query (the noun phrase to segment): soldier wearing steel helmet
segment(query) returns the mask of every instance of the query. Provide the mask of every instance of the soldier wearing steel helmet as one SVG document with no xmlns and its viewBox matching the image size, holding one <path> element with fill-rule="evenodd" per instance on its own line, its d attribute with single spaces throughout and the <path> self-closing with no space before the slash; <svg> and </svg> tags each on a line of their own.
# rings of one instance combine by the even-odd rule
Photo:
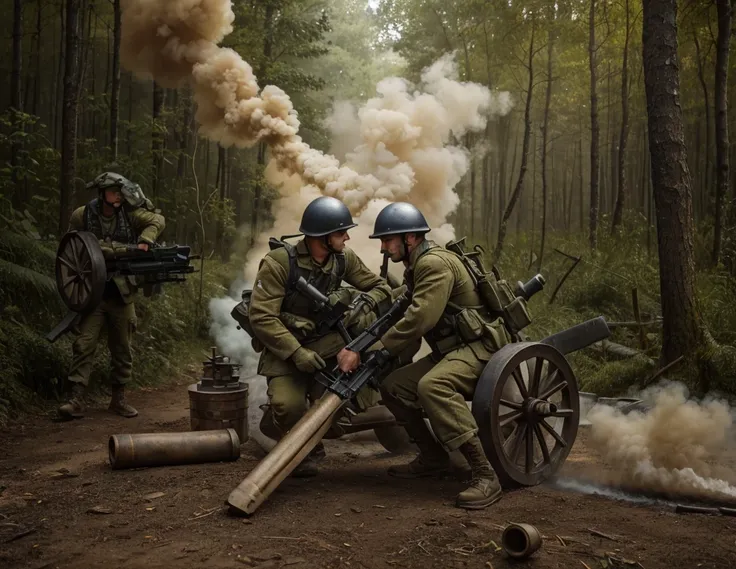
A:
<svg viewBox="0 0 736 569">
<path fill-rule="evenodd" d="M 257 372 L 267 379 L 271 419 L 279 437 L 289 431 L 306 412 L 309 399 L 313 400 L 320 394 L 321 386 L 312 378 L 316 372 L 333 363 L 336 355 L 346 344 L 337 331 L 318 336 L 315 332 L 314 303 L 295 289 L 294 284 L 300 275 L 332 301 L 347 290 L 341 287 L 342 280 L 363 293 L 363 301 L 344 319 L 347 326 L 367 326 L 366 317 L 374 317 L 380 305 L 391 304 L 391 288 L 383 279 L 368 269 L 355 252 L 346 247 L 350 229 L 356 226 L 347 207 L 339 199 L 323 196 L 312 201 L 303 212 L 299 233 L 305 236 L 295 245 L 282 241 L 271 241 L 277 245 L 261 260 L 250 299 L 249 324 L 254 334 L 254 347 L 262 350 Z M 317 474 L 317 459 L 325 451 L 320 444 L 293 473 L 298 476 L 311 476 Z M 358 409 L 362 410 L 377 402 L 379 393 L 367 387 L 357 396 Z"/>
<path fill-rule="evenodd" d="M 82 417 L 84 413 L 83 398 L 102 329 L 107 327 L 108 345 L 111 355 L 111 381 L 112 395 L 109 410 L 124 417 L 134 417 L 139 413 L 125 400 L 125 386 L 131 379 L 133 361 L 131 345 L 136 319 L 133 297 L 137 289 L 135 280 L 131 277 L 118 276 L 106 283 L 102 301 L 93 311 L 83 316 L 78 325 L 77 336 L 73 344 L 73 355 L 69 379 L 72 384 L 72 397 L 58 409 L 60 415 L 66 419 Z M 84 206 L 77 208 L 71 217 L 69 230 L 88 231 L 96 235 L 104 250 L 114 250 L 117 245 L 137 245 L 138 249 L 147 250 L 155 243 L 165 226 L 165 218 L 153 210 L 153 205 L 144 195 L 139 185 L 116 173 L 105 171 L 88 184 L 86 188 L 96 190 L 97 197 Z"/>
<path fill-rule="evenodd" d="M 381 385 L 382 400 L 419 447 L 420 453 L 411 463 L 389 469 L 389 474 L 399 477 L 412 478 L 442 474 L 450 469 L 449 451 L 459 450 L 468 461 L 472 472 L 472 485 L 457 496 L 456 506 L 471 509 L 485 508 L 500 499 L 502 490 L 495 473 L 487 459 L 478 436 L 478 427 L 465 401 L 472 398 L 479 376 L 493 353 L 510 340 L 500 319 L 494 319 L 484 306 L 471 276 L 458 256 L 424 237 L 431 230 L 422 213 L 410 203 L 394 203 L 383 209 L 377 217 L 372 238 L 381 240 L 381 247 L 394 262 L 403 262 L 406 268 L 405 283 L 412 295 L 412 303 L 401 320 L 381 338 L 383 348 L 393 355 L 398 353 L 409 343 L 423 337 L 432 350 L 431 354 L 390 374 Z M 342 371 L 350 371 L 357 368 L 359 356 L 346 350 L 337 357 Z M 424 422 L 422 410 L 426 413 L 436 439 Z"/>
</svg>

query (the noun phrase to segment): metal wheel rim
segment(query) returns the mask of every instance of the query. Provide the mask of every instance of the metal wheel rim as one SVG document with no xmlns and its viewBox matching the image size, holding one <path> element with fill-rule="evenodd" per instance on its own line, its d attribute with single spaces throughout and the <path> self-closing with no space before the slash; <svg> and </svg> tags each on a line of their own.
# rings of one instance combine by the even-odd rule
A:
<svg viewBox="0 0 736 569">
<path fill-rule="evenodd" d="M 565 461 L 575 441 L 579 420 L 579 400 L 577 383 L 573 372 L 564 356 L 553 347 L 533 342 L 521 342 L 505 346 L 497 352 L 483 371 L 473 401 L 473 414 L 479 427 L 479 434 L 488 458 L 502 481 L 509 485 L 536 485 L 555 474 Z"/>
<path fill-rule="evenodd" d="M 101 301 L 105 286 L 106 276 L 105 260 L 97 239 L 92 233 L 73 231 L 65 234 L 62 238 L 57 251 L 56 266 L 56 275 L 57 289 L 67 307 L 74 312 L 84 312 L 94 307 Z"/>
</svg>

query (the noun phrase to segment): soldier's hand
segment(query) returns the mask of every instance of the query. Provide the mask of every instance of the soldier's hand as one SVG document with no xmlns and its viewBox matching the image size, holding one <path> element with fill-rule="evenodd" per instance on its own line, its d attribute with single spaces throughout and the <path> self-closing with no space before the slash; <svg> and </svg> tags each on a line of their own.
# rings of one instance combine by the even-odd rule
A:
<svg viewBox="0 0 736 569">
<path fill-rule="evenodd" d="M 144 251 L 148 251 L 149 249 L 149 245 L 146 243 L 139 243 L 137 247 L 139 249 Z"/>
<path fill-rule="evenodd" d="M 326 365 L 323 359 L 315 352 L 301 346 L 291 357 L 291 359 L 299 371 L 306 373 L 313 373 L 324 368 Z"/>
<path fill-rule="evenodd" d="M 352 372 L 359 366 L 361 361 L 359 353 L 343 348 L 337 355 L 337 360 L 339 367 L 342 372 Z"/>
</svg>

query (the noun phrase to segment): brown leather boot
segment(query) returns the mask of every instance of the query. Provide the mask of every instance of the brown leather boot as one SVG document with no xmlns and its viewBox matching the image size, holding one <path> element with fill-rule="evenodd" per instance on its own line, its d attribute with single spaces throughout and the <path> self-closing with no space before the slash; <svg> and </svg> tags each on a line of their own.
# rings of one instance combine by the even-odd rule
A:
<svg viewBox="0 0 736 569">
<path fill-rule="evenodd" d="M 139 415 L 136 409 L 126 402 L 125 397 L 125 387 L 122 385 L 112 385 L 112 398 L 108 410 L 127 418 L 131 418 Z"/>
<path fill-rule="evenodd" d="M 82 418 L 84 415 L 84 408 L 82 400 L 85 391 L 85 387 L 83 384 L 75 382 L 72 387 L 72 392 L 71 397 L 68 402 L 62 405 L 58 408 L 58 412 L 61 417 L 68 420 L 76 418 Z"/>
<path fill-rule="evenodd" d="M 468 509 L 483 509 L 498 501 L 502 496 L 502 489 L 497 477 L 486 456 L 478 436 L 474 437 L 462 445 L 459 449 L 470 465 L 472 474 L 472 480 L 469 488 L 458 494 L 456 502 L 457 507 Z"/>
</svg>

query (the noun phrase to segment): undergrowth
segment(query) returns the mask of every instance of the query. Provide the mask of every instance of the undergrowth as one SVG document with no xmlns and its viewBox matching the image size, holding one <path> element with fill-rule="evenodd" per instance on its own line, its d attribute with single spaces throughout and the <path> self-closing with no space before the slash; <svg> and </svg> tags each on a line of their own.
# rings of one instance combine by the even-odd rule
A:
<svg viewBox="0 0 736 569">
<path fill-rule="evenodd" d="M 71 362 L 71 334 L 64 335 L 54 343 L 49 343 L 44 336 L 65 315 L 66 310 L 59 298 L 53 276 L 56 243 L 36 241 L 24 236 L 4 232 L 0 237 L 0 425 L 4 425 L 19 411 L 60 399 L 67 387 L 65 379 Z M 164 284 L 162 293 L 148 298 L 139 293 L 135 298 L 138 326 L 133 339 L 134 360 L 133 385 L 153 385 L 176 375 L 179 370 L 201 357 L 208 345 L 208 299 L 225 293 L 237 269 L 238 260 L 227 265 L 213 260 L 205 263 L 201 309 L 197 309 L 199 290 L 199 272 L 191 274 L 184 284 Z M 90 380 L 90 391 L 106 389 L 110 357 L 104 333 L 99 343 Z M 199 270 L 199 261 L 192 262 Z"/>
</svg>

